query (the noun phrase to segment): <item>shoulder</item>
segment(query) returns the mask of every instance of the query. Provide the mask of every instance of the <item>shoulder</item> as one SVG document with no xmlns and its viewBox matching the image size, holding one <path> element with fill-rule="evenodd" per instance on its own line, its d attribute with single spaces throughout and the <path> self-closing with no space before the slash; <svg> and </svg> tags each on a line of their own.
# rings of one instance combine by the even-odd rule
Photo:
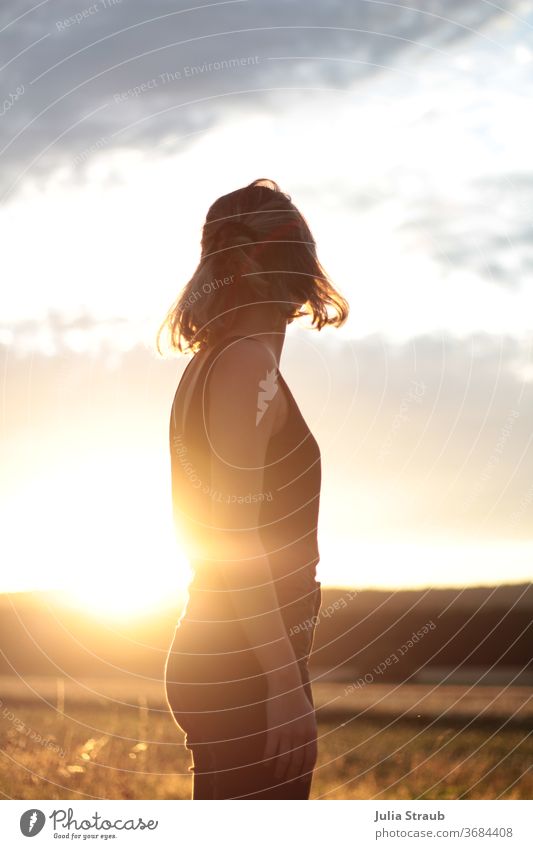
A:
<svg viewBox="0 0 533 849">
<path fill-rule="evenodd" d="M 249 432 L 254 433 L 254 439 L 268 438 L 270 434 L 278 429 L 285 413 L 280 404 L 281 393 L 278 392 L 278 368 L 274 353 L 264 344 L 255 339 L 239 338 L 228 343 L 214 358 L 208 395 L 209 420 L 215 432 L 230 428 L 232 435 L 227 434 L 224 438 L 237 439 Z"/>
<path fill-rule="evenodd" d="M 264 379 L 266 375 L 277 371 L 277 363 L 274 355 L 267 345 L 254 338 L 243 337 L 228 342 L 214 357 L 212 368 L 214 380 L 217 385 L 232 383 L 237 379 L 241 387 L 249 382 Z"/>
</svg>

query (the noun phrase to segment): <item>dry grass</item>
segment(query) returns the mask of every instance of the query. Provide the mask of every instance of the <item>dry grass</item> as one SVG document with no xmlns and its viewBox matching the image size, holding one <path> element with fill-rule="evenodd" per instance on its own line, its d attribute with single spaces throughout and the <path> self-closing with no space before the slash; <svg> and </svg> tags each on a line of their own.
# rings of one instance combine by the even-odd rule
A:
<svg viewBox="0 0 533 849">
<path fill-rule="evenodd" d="M 71 708 L 69 717 L 61 718 L 53 708 L 29 703 L 9 705 L 14 718 L 0 717 L 0 790 L 5 797 L 20 799 L 189 799 L 190 792 L 189 757 L 170 715 L 165 712 L 119 706 L 76 705 Z M 471 725 L 468 729 L 439 725 L 428 728 L 411 723 L 375 721 L 371 719 L 343 721 L 330 718 L 319 723 L 320 755 L 313 785 L 313 798 L 342 799 L 532 799 L 533 790 L 533 741 L 530 732 L 521 728 Z M 62 751 L 52 750 L 53 743 Z"/>
</svg>

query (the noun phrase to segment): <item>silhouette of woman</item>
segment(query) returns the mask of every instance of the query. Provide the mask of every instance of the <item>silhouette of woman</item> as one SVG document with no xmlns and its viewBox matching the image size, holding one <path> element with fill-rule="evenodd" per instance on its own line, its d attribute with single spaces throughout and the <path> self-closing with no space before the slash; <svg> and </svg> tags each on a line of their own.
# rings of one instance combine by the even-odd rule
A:
<svg viewBox="0 0 533 849">
<path fill-rule="evenodd" d="M 171 349 L 195 353 L 179 382 L 171 410 L 170 441 L 173 516 L 193 572 L 185 608 L 179 620 L 166 660 L 165 677 L 167 702 L 192 754 L 193 799 L 308 799 L 317 751 L 316 721 L 307 664 L 320 605 L 321 587 L 315 577 L 318 560 L 317 531 L 321 476 L 320 450 L 278 368 L 287 324 L 299 316 L 312 315 L 312 326 L 341 325 L 348 315 L 348 304 L 332 285 L 317 258 L 314 239 L 303 216 L 273 181 L 262 179 L 219 198 L 210 208 L 203 227 L 200 264 L 161 325 L 157 345 L 166 331 Z"/>
</svg>

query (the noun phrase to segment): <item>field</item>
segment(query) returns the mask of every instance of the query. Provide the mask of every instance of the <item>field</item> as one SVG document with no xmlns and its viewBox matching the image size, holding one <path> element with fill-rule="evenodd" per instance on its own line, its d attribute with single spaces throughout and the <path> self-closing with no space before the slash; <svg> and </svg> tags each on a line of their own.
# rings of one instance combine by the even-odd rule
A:
<svg viewBox="0 0 533 849">
<path fill-rule="evenodd" d="M 332 685 L 316 686 L 319 715 L 319 759 L 313 783 L 312 798 L 333 799 L 531 799 L 533 795 L 533 745 L 530 713 L 522 713 L 519 722 L 512 722 L 492 711 L 472 715 L 452 713 L 435 716 L 397 709 L 388 713 L 367 710 L 359 717 L 353 704 L 331 709 Z M 0 791 L 4 797 L 20 799 L 188 799 L 190 792 L 189 755 L 176 728 L 163 706 L 127 705 L 111 699 L 105 704 L 80 700 L 71 702 L 63 714 L 52 700 L 47 706 L 43 701 L 10 699 L 1 704 L 0 717 Z M 522 705 L 531 706 L 531 693 L 513 697 Z M 478 687 L 474 698 L 487 700 L 488 688 Z M 410 688 L 403 687 L 400 694 L 404 704 Z"/>
</svg>

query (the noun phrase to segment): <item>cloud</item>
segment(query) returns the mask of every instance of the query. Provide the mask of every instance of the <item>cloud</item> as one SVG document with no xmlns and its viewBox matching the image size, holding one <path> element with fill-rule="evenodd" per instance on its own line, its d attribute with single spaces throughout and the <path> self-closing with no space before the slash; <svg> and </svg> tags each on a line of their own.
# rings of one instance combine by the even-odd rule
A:
<svg viewBox="0 0 533 849">
<path fill-rule="evenodd" d="M 0 15 L 0 42 L 5 60 L 3 73 L 4 113 L 0 119 L 0 190 L 16 191 L 27 175 L 38 178 L 66 165 L 81 167 L 98 150 L 127 147 L 168 152 L 224 119 L 229 111 L 244 112 L 253 109 L 279 110 L 286 89 L 317 86 L 346 87 L 375 75 L 415 54 L 418 62 L 458 41 L 467 39 L 506 14 L 493 4 L 460 0 L 438 0 L 428 9 L 415 10 L 391 3 L 302 0 L 290 3 L 280 0 L 267 3 L 233 1 L 196 6 L 158 1 L 148 5 L 138 0 L 85 0 L 74 5 L 66 0 L 38 6 L 13 0 L 3 3 Z M 521 4 L 510 2 L 506 11 L 511 12 Z"/>
<path fill-rule="evenodd" d="M 437 192 L 412 204 L 408 218 L 399 226 L 400 231 L 413 238 L 412 244 L 431 255 L 447 268 L 469 268 L 497 285 L 516 291 L 529 279 L 533 264 L 533 228 L 525 213 L 533 204 L 533 179 L 529 173 L 503 173 L 497 177 L 493 175 L 469 181 L 456 201 Z"/>
</svg>

